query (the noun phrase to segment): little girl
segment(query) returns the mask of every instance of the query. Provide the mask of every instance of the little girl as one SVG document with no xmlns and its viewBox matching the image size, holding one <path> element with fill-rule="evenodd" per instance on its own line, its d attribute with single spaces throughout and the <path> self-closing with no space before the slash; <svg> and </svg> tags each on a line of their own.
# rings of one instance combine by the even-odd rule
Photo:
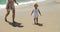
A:
<svg viewBox="0 0 60 32">
<path fill-rule="evenodd" d="M 34 20 L 34 24 L 36 24 L 37 26 L 38 22 L 38 17 L 39 15 L 38 14 L 42 15 L 41 14 L 41 13 L 38 8 L 38 4 L 36 3 L 35 2 L 34 7 L 35 8 L 32 12 L 31 15 L 33 16 Z"/>
</svg>

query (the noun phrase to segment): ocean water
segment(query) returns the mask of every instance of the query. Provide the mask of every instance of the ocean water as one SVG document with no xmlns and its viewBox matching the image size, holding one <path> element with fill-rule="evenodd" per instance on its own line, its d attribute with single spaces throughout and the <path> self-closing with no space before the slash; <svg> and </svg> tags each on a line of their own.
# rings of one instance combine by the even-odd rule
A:
<svg viewBox="0 0 60 32">
<path fill-rule="evenodd" d="M 36 1 L 34 0 L 15 0 L 18 2 L 25 2 L 32 1 Z M 0 0 L 0 4 L 5 4 L 7 0 Z"/>
<path fill-rule="evenodd" d="M 44 0 L 16 0 L 19 4 L 20 5 L 24 4 L 28 4 L 38 2 L 46 1 Z M 0 8 L 7 8 L 6 7 L 6 1 L 8 0 L 0 0 Z M 16 3 L 15 6 L 17 6 Z M 2 6 L 3 6 L 4 7 L 2 7 Z"/>
</svg>

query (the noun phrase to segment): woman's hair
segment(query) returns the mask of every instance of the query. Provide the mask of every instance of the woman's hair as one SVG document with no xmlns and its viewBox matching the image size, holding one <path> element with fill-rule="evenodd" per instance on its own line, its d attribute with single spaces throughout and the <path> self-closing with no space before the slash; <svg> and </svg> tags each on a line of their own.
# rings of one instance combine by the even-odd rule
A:
<svg viewBox="0 0 60 32">
<path fill-rule="evenodd" d="M 35 2 L 34 7 L 37 6 L 38 8 L 38 4 L 36 3 Z"/>
</svg>

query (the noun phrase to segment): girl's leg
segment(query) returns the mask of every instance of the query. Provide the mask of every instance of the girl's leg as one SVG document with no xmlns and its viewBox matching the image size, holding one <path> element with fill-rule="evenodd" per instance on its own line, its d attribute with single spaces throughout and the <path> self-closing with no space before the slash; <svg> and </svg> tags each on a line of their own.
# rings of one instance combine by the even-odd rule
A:
<svg viewBox="0 0 60 32">
<path fill-rule="evenodd" d="M 14 23 L 15 15 L 15 9 L 13 9 L 12 14 L 13 12 L 12 18 Z"/>
<path fill-rule="evenodd" d="M 34 18 L 34 24 L 37 24 L 38 22 L 38 18 Z"/>
<path fill-rule="evenodd" d="M 38 24 L 38 16 L 36 19 L 36 23 Z"/>
<path fill-rule="evenodd" d="M 7 9 L 7 12 L 5 16 L 5 20 L 7 23 L 7 18 L 10 13 L 10 9 Z"/>
<path fill-rule="evenodd" d="M 35 19 L 34 17 L 34 24 L 36 24 Z"/>
</svg>

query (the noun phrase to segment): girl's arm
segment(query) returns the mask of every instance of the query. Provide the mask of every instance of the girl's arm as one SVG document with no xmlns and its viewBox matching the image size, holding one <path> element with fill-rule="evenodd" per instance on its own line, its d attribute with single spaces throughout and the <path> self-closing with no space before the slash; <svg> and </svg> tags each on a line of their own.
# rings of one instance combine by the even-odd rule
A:
<svg viewBox="0 0 60 32">
<path fill-rule="evenodd" d="M 33 10 L 31 14 L 32 15 L 34 10 Z"/>
<path fill-rule="evenodd" d="M 38 11 L 41 16 L 41 13 L 39 9 L 38 10 Z"/>
<path fill-rule="evenodd" d="M 17 4 L 16 0 L 13 1 L 18 5 L 18 2 Z"/>
</svg>

